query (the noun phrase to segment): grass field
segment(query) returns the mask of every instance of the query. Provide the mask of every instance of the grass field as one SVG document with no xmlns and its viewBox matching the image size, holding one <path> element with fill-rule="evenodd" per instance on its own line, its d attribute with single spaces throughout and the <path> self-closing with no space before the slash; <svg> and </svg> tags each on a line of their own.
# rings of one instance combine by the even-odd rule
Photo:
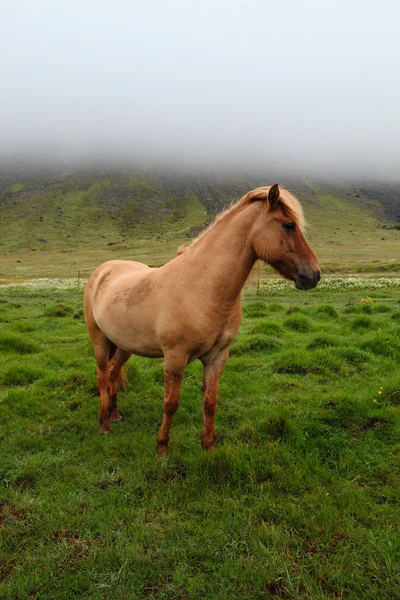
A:
<svg viewBox="0 0 400 600">
<path fill-rule="evenodd" d="M 218 448 L 213 454 L 201 451 L 201 364 L 194 363 L 187 369 L 179 407 L 171 429 L 170 457 L 155 461 L 156 436 L 162 417 L 162 361 L 133 357 L 128 364 L 128 384 L 120 393 L 120 408 L 125 420 L 110 437 L 98 436 L 98 399 L 95 388 L 95 364 L 83 321 L 81 293 L 74 282 L 58 282 L 0 287 L 0 416 L 0 599 L 174 599 L 178 600 L 287 598 L 292 599 L 400 599 L 400 373 L 400 283 L 399 279 L 328 281 L 306 294 L 272 280 L 246 290 L 243 325 L 222 378 L 216 422 Z"/>
</svg>

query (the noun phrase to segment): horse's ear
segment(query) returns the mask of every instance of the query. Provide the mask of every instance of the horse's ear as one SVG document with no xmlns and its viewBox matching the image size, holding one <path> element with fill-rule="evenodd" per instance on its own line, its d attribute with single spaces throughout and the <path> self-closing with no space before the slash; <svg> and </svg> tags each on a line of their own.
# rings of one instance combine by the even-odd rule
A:
<svg viewBox="0 0 400 600">
<path fill-rule="evenodd" d="M 279 200 L 280 192 L 278 184 L 276 182 L 270 189 L 268 193 L 268 202 L 272 209 L 273 208 L 277 205 L 277 204 Z"/>
</svg>

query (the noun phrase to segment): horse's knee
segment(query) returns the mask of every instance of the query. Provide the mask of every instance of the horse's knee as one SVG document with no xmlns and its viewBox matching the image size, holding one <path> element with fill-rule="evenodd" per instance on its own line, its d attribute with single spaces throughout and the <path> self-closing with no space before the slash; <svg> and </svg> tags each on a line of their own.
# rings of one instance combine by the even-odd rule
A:
<svg viewBox="0 0 400 600">
<path fill-rule="evenodd" d="M 179 402 L 177 398 L 175 399 L 176 398 L 172 399 L 165 399 L 164 402 L 164 411 L 167 415 L 172 417 L 175 413 L 177 411 Z"/>
</svg>

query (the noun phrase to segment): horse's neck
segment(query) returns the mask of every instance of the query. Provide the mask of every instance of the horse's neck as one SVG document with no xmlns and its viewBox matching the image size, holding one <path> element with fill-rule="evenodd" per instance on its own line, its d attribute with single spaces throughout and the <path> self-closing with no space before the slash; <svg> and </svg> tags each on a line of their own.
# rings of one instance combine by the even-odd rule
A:
<svg viewBox="0 0 400 600">
<path fill-rule="evenodd" d="M 223 218 L 213 227 L 188 250 L 188 258 L 192 267 L 193 278 L 197 286 L 202 285 L 204 292 L 228 308 L 236 301 L 250 273 L 256 258 L 250 239 L 250 233 L 258 208 L 251 205 L 236 215 Z"/>
</svg>

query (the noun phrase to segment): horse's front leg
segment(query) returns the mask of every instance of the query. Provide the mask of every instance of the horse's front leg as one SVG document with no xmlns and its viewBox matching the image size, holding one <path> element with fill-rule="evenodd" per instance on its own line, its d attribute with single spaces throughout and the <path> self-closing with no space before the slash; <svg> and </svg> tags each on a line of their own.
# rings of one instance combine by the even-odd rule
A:
<svg viewBox="0 0 400 600">
<path fill-rule="evenodd" d="M 179 394 L 184 372 L 187 362 L 187 360 L 182 357 L 164 355 L 164 411 L 163 420 L 157 438 L 157 455 L 162 456 L 168 454 L 169 433 L 173 417 L 178 407 L 179 401 Z"/>
<path fill-rule="evenodd" d="M 212 451 L 215 447 L 215 435 L 214 424 L 219 384 L 220 379 L 229 355 L 229 347 L 220 351 L 218 355 L 213 360 L 207 361 L 203 361 L 204 368 L 203 377 L 203 427 L 201 441 L 203 449 Z"/>
</svg>

